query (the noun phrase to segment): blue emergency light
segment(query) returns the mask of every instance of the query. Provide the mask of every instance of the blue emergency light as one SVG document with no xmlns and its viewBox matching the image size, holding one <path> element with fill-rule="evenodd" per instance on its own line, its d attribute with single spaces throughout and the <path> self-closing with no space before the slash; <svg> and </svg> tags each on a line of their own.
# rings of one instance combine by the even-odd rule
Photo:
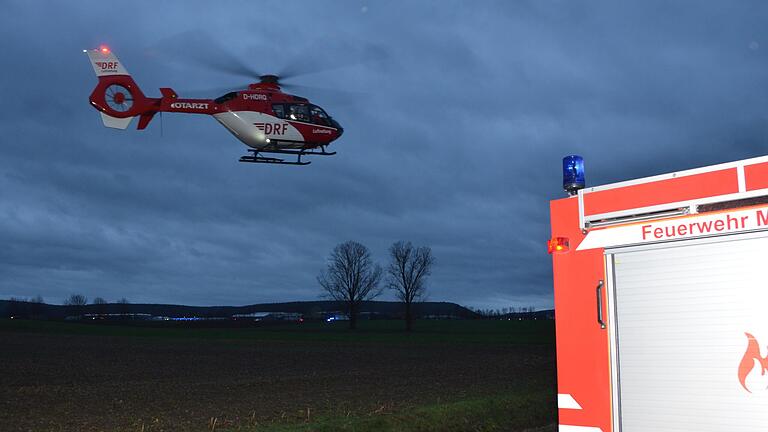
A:
<svg viewBox="0 0 768 432">
<path fill-rule="evenodd" d="M 577 191 L 585 187 L 585 178 L 583 157 L 576 155 L 570 155 L 563 158 L 563 187 L 565 191 L 569 193 L 569 195 L 575 195 Z"/>
</svg>

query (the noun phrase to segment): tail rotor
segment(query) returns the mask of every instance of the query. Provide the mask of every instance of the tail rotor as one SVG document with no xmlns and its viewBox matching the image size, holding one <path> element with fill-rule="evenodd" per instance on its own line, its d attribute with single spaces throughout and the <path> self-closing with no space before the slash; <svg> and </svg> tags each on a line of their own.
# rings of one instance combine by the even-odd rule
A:
<svg viewBox="0 0 768 432">
<path fill-rule="evenodd" d="M 133 105 L 133 96 L 129 89 L 120 84 L 110 84 L 105 90 L 105 101 L 111 110 L 122 113 L 129 111 Z"/>
</svg>

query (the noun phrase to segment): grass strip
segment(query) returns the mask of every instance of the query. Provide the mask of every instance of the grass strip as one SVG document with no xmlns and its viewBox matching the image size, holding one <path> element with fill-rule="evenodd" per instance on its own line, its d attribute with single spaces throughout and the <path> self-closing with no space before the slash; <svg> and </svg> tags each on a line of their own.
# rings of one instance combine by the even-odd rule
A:
<svg viewBox="0 0 768 432">
<path fill-rule="evenodd" d="M 389 431 L 406 432 L 463 432 L 520 431 L 551 424 L 556 415 L 553 392 L 542 391 L 538 392 L 511 395 L 503 395 L 409 408 L 404 410 L 388 412 L 382 409 L 365 415 L 324 415 L 297 423 L 273 423 L 235 429 L 240 431 L 255 432 L 383 432 Z"/>
<path fill-rule="evenodd" d="M 455 321 L 427 320 L 417 322 L 415 331 L 410 333 L 404 332 L 400 320 L 361 322 L 358 330 L 351 331 L 346 328 L 346 323 L 294 323 L 245 328 L 221 328 L 187 327 L 172 323 L 151 325 L 139 323 L 132 325 L 20 320 L 0 320 L 0 331 L 47 334 L 161 338 L 168 339 L 243 340 L 263 340 L 293 342 L 298 341 L 397 343 L 477 343 L 534 345 L 554 343 L 554 321 L 491 321 L 459 320 Z"/>
</svg>

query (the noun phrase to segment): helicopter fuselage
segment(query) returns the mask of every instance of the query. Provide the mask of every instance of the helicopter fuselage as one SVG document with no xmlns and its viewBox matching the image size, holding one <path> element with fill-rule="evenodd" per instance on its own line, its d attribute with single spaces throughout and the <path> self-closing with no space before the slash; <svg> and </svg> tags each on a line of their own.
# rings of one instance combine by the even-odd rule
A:
<svg viewBox="0 0 768 432">
<path fill-rule="evenodd" d="M 90 99 L 92 105 L 106 115 L 119 119 L 140 116 L 138 129 L 144 129 L 156 112 L 168 112 L 211 115 L 237 138 L 249 147 L 261 150 L 278 149 L 310 149 L 326 146 L 343 135 L 343 128 L 321 108 L 305 98 L 283 93 L 276 84 L 264 83 L 251 84 L 247 89 L 229 93 L 215 99 L 192 99 L 180 98 L 171 88 L 161 88 L 162 98 L 148 98 L 143 95 L 129 76 L 115 75 L 101 78 Z M 130 97 L 131 107 L 124 111 L 116 110 L 107 100 L 107 89 L 118 87 L 118 97 Z"/>
<path fill-rule="evenodd" d="M 274 84 L 259 83 L 250 85 L 248 90 L 232 92 L 214 100 L 214 103 L 220 107 L 219 111 L 213 114 L 214 118 L 245 144 L 256 149 L 274 148 L 301 149 L 308 149 L 327 145 L 341 136 L 343 128 L 320 107 L 312 104 L 305 98 L 284 93 Z"/>
<path fill-rule="evenodd" d="M 175 91 L 169 88 L 160 88 L 162 96 L 158 98 L 146 97 L 123 65 L 105 45 L 98 49 L 84 50 L 90 60 L 99 82 L 89 97 L 90 104 L 99 111 L 105 127 L 125 130 L 134 118 L 138 118 L 137 130 L 145 129 L 157 113 L 168 112 L 211 115 L 242 142 L 247 145 L 249 154 L 240 157 L 239 162 L 292 165 L 307 165 L 311 162 L 301 159 L 306 156 L 332 156 L 336 152 L 326 151 L 326 146 L 343 135 L 343 128 L 320 107 L 310 103 L 308 99 L 281 92 L 278 75 L 259 75 L 261 82 L 250 85 L 245 89 L 228 93 L 215 99 L 193 99 L 179 98 Z M 297 156 L 295 161 L 286 161 L 283 155 Z"/>
</svg>

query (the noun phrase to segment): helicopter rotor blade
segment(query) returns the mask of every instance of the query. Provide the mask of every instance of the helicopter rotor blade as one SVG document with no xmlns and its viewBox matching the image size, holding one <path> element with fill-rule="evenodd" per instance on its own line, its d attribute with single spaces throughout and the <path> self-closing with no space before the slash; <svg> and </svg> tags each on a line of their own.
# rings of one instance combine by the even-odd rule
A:
<svg viewBox="0 0 768 432">
<path fill-rule="evenodd" d="M 151 56 L 165 59 L 178 63 L 193 64 L 202 66 L 216 72 L 222 72 L 251 79 L 258 79 L 262 74 L 242 61 L 241 57 L 234 54 L 228 49 L 217 43 L 213 37 L 204 31 L 187 31 L 161 40 L 155 46 L 148 51 Z"/>
<path fill-rule="evenodd" d="M 324 106 L 329 104 L 338 106 L 354 104 L 360 102 L 365 101 L 370 94 L 365 92 L 335 89 L 320 87 L 281 83 L 281 87 L 293 94 L 294 92 L 298 93 L 297 96 L 307 97 L 314 102 Z"/>
<path fill-rule="evenodd" d="M 320 37 L 296 55 L 291 55 L 295 60 L 291 61 L 277 74 L 273 75 L 278 79 L 277 84 L 287 90 L 305 92 L 307 96 L 339 101 L 360 99 L 365 93 L 352 91 L 306 86 L 285 81 L 301 76 L 314 74 L 368 64 L 389 58 L 390 54 L 383 46 L 372 43 Z M 233 50 L 216 41 L 217 39 L 204 30 L 191 30 L 161 39 L 148 50 L 148 54 L 160 60 L 166 60 L 172 63 L 201 66 L 206 69 L 249 79 L 251 83 L 261 81 L 265 75 L 242 60 L 244 58 L 254 58 L 253 52 L 263 51 L 258 58 L 275 57 L 275 53 L 270 51 L 269 47 L 249 47 L 244 54 L 234 54 Z M 236 88 L 230 87 L 205 90 L 192 90 L 178 93 L 196 97 L 217 97 L 226 93 L 247 88 L 247 84 Z"/>
<path fill-rule="evenodd" d="M 287 79 L 367 64 L 384 60 L 389 58 L 389 53 L 385 48 L 379 45 L 368 43 L 363 46 L 343 45 L 327 43 L 316 41 L 300 55 L 295 56 L 296 59 L 281 69 L 278 75 L 281 79 Z"/>
</svg>

